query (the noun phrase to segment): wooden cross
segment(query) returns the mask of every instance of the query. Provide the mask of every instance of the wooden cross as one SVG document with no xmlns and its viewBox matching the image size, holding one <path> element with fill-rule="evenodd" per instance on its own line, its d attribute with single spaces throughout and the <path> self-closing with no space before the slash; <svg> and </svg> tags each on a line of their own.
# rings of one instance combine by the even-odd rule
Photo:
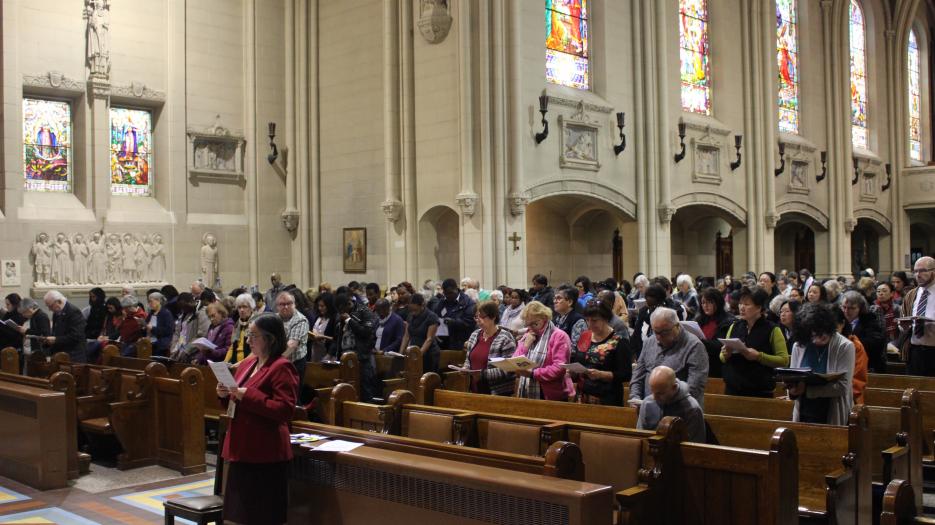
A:
<svg viewBox="0 0 935 525">
<path fill-rule="evenodd" d="M 511 241 L 513 244 L 513 248 L 514 252 L 519 250 L 518 242 L 523 238 L 520 236 L 518 236 L 517 232 L 514 231 L 511 237 L 508 237 L 508 241 Z"/>
</svg>

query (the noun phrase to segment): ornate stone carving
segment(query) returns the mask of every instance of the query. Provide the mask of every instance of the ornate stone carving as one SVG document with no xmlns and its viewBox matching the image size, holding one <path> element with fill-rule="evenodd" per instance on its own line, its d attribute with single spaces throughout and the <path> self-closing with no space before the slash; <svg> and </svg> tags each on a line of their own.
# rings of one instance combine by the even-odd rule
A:
<svg viewBox="0 0 935 525">
<path fill-rule="evenodd" d="M 293 233 L 298 229 L 298 225 L 300 216 L 300 212 L 297 210 L 284 210 L 281 215 L 281 220 L 284 226 L 288 232 Z"/>
<path fill-rule="evenodd" d="M 84 82 L 68 77 L 61 73 L 55 71 L 51 71 L 44 74 L 38 75 L 24 75 L 23 80 L 24 87 L 30 87 L 50 89 L 62 92 L 79 93 L 83 93 L 86 88 Z"/>
<path fill-rule="evenodd" d="M 530 199 L 524 195 L 516 193 L 512 193 L 508 198 L 509 203 L 511 212 L 513 216 L 518 216 L 523 214 L 527 205 Z"/>
<path fill-rule="evenodd" d="M 218 272 L 219 267 L 218 262 L 218 255 L 217 240 L 215 235 L 211 233 L 205 233 L 202 238 L 202 245 L 200 253 L 200 273 L 202 282 L 209 287 L 216 287 L 220 285 L 220 278 Z"/>
<path fill-rule="evenodd" d="M 663 204 L 658 207 L 657 210 L 660 222 L 664 224 L 669 224 L 672 220 L 676 211 L 675 207 L 671 205 L 667 204 Z"/>
<path fill-rule="evenodd" d="M 380 204 L 386 219 L 390 222 L 394 223 L 398 220 L 404 205 L 399 200 L 389 199 Z"/>
<path fill-rule="evenodd" d="M 857 219 L 852 217 L 848 218 L 844 221 L 844 226 L 847 233 L 852 233 L 856 227 L 857 223 Z"/>
<path fill-rule="evenodd" d="M 34 287 L 56 286 L 62 287 L 132 283 L 165 283 L 166 261 L 165 246 L 161 234 L 108 233 L 96 231 L 86 235 L 79 232 L 70 235 L 60 232 L 53 237 L 44 232 L 38 234 L 30 252 L 34 273 Z"/>
<path fill-rule="evenodd" d="M 612 107 L 585 102 L 582 100 L 576 100 L 550 95 L 548 96 L 550 105 L 556 105 L 574 108 L 578 109 L 580 107 L 588 111 L 609 114 L 613 111 Z"/>
<path fill-rule="evenodd" d="M 456 201 L 460 207 L 464 216 L 471 217 L 475 214 L 478 195 L 472 192 L 466 192 L 458 194 Z"/>
<path fill-rule="evenodd" d="M 599 151 L 598 144 L 600 124 L 597 120 L 592 122 L 586 113 L 584 101 L 579 101 L 575 111 L 569 118 L 559 114 L 558 120 L 560 131 L 560 154 L 559 163 L 560 167 L 593 171 L 598 171 L 601 166 L 598 156 Z"/>
<path fill-rule="evenodd" d="M 692 180 L 696 182 L 716 184 L 721 184 L 721 163 L 720 159 L 721 145 L 715 141 L 711 140 L 707 137 L 699 139 L 692 139 L 693 147 L 693 160 L 694 166 Z"/>
<path fill-rule="evenodd" d="M 133 82 L 127 85 L 112 86 L 111 91 L 111 95 L 127 98 L 136 98 L 156 102 L 163 102 L 167 99 L 164 91 L 155 90 L 150 88 L 141 82 Z"/>
<path fill-rule="evenodd" d="M 786 192 L 807 195 L 810 191 L 808 186 L 809 182 L 809 162 L 797 160 L 793 160 L 791 164 L 790 173 L 790 182 Z"/>
<path fill-rule="evenodd" d="M 768 229 L 775 229 L 779 221 L 780 217 L 777 213 L 773 212 L 768 212 L 765 216 L 765 224 Z"/>
<path fill-rule="evenodd" d="M 188 167 L 189 177 L 193 185 L 198 185 L 199 181 L 236 183 L 245 186 L 244 161 L 245 146 L 246 142 L 242 134 L 232 132 L 220 124 L 220 118 L 218 114 L 214 125 L 203 130 L 188 129 L 187 134 L 189 143 L 188 154 Z"/>
<path fill-rule="evenodd" d="M 86 60 L 92 78 L 108 80 L 110 71 L 110 37 L 109 33 L 110 17 L 110 0 L 85 0 L 85 9 L 83 15 L 87 22 L 86 35 Z"/>
<path fill-rule="evenodd" d="M 446 37 L 450 29 L 452 22 L 452 18 L 449 12 L 448 0 L 421 0 L 420 17 L 417 24 L 424 39 L 431 44 L 436 44 L 442 42 Z"/>
</svg>

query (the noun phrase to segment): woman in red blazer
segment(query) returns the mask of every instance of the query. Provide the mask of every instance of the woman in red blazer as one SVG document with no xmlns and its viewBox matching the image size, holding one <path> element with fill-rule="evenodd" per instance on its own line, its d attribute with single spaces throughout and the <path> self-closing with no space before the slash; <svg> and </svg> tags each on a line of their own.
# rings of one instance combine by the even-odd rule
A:
<svg viewBox="0 0 935 525">
<path fill-rule="evenodd" d="M 216 392 L 232 417 L 221 454 L 227 462 L 227 483 L 225 492 L 223 513 L 225 521 L 247 524 L 280 524 L 286 522 L 288 498 L 288 469 L 292 456 L 288 426 L 296 403 L 297 373 L 290 361 L 281 357 L 286 348 L 287 339 L 283 323 L 275 314 L 265 314 L 258 317 L 249 325 L 247 336 L 250 340 L 251 354 L 236 370 L 235 379 L 239 387 L 232 390 L 219 383 Z"/>
</svg>

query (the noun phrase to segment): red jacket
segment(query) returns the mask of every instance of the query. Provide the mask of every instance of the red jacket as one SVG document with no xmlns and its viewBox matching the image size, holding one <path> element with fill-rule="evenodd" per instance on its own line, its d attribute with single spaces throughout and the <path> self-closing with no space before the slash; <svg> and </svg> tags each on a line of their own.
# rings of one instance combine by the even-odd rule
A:
<svg viewBox="0 0 935 525">
<path fill-rule="evenodd" d="M 296 402 L 296 392 L 298 384 L 297 372 L 291 362 L 282 357 L 268 362 L 251 378 L 244 383 L 244 379 L 254 367 L 257 360 L 252 354 L 236 369 L 235 380 L 247 390 L 237 405 L 235 414 L 227 432 L 222 454 L 226 460 L 250 463 L 271 463 L 292 460 L 292 452 L 288 425 L 292 418 Z M 224 407 L 231 401 L 228 397 L 221 400 Z"/>
</svg>

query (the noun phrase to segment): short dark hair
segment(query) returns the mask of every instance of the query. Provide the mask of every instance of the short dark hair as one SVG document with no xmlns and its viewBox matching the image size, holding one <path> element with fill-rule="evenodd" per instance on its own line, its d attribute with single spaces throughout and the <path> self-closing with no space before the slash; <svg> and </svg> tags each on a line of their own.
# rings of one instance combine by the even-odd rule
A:
<svg viewBox="0 0 935 525">
<path fill-rule="evenodd" d="M 451 289 L 460 289 L 458 282 L 451 278 L 446 278 L 442 283 L 442 290 Z"/>
<path fill-rule="evenodd" d="M 500 318 L 499 307 L 492 301 L 484 301 L 477 305 L 476 309 L 476 313 L 481 314 L 486 318 L 494 320 L 495 323 L 500 323 Z"/>
<path fill-rule="evenodd" d="M 352 305 L 353 301 L 350 294 L 339 293 L 334 295 L 334 303 L 336 311 L 340 312 L 346 307 L 350 304 Z"/>
<path fill-rule="evenodd" d="M 672 289 L 672 285 L 670 280 L 664 276 L 658 276 L 651 279 L 651 283 L 661 286 L 663 290 L 667 292 Z"/>
<path fill-rule="evenodd" d="M 194 303 L 194 297 L 191 293 L 187 292 L 184 292 L 177 295 L 177 302 L 181 303 L 182 302 L 189 302 Z"/>
<path fill-rule="evenodd" d="M 347 288 L 355 291 L 360 289 L 361 287 L 359 282 L 357 281 L 351 281 L 347 284 Z"/>
<path fill-rule="evenodd" d="M 214 291 L 209 288 L 205 288 L 200 295 L 200 298 L 203 303 L 211 303 L 216 301 L 217 297 Z"/>
<path fill-rule="evenodd" d="M 406 281 L 400 283 L 396 286 L 397 290 L 401 288 L 405 289 L 410 295 L 415 294 L 415 290 L 410 282 Z"/>
<path fill-rule="evenodd" d="M 648 298 L 652 298 L 662 303 L 666 298 L 666 290 L 661 284 L 655 283 L 647 287 L 643 295 Z"/>
<path fill-rule="evenodd" d="M 817 282 L 814 282 L 810 285 L 809 289 L 805 290 L 805 296 L 807 301 L 807 295 L 809 290 L 813 287 L 819 287 L 819 293 L 820 301 L 824 302 L 828 302 L 828 296 L 827 291 L 823 285 Z"/>
<path fill-rule="evenodd" d="M 803 345 L 809 343 L 813 335 L 828 335 L 837 333 L 836 322 L 833 311 L 833 307 L 827 304 L 819 303 L 809 303 L 802 306 L 802 308 L 796 313 L 794 335 L 796 341 Z"/>
<path fill-rule="evenodd" d="M 556 291 L 556 295 L 560 295 L 566 300 L 573 304 L 578 300 L 579 294 L 577 289 L 569 286 L 563 286 Z"/>
<path fill-rule="evenodd" d="M 768 307 L 770 299 L 769 294 L 764 289 L 757 287 L 749 288 L 745 287 L 740 291 L 739 301 L 743 301 L 745 299 L 749 299 L 754 305 L 759 307 L 765 311 Z"/>
<path fill-rule="evenodd" d="M 177 289 L 172 285 L 167 284 L 160 289 L 160 292 L 169 300 L 179 297 L 179 293 Z"/>
<path fill-rule="evenodd" d="M 121 312 L 122 310 L 120 299 L 116 297 L 110 297 L 105 300 L 105 306 L 113 306 L 116 312 Z"/>
<path fill-rule="evenodd" d="M 591 280 L 586 276 L 582 275 L 577 278 L 574 283 L 576 286 L 580 283 L 584 289 L 585 293 L 592 291 L 593 288 Z"/>
<path fill-rule="evenodd" d="M 258 316 L 253 322 L 256 329 L 260 331 L 260 335 L 267 343 L 269 350 L 269 359 L 275 359 L 281 356 L 286 350 L 287 338 L 283 321 L 277 315 L 270 313 L 265 313 Z"/>
<path fill-rule="evenodd" d="M 760 274 L 760 276 L 765 275 L 769 277 L 772 283 L 776 283 L 776 276 L 775 274 L 771 272 L 765 271 Z"/>
<path fill-rule="evenodd" d="M 585 318 L 600 318 L 607 322 L 611 320 L 613 316 L 612 310 L 606 306 L 603 302 L 598 302 L 594 303 L 589 303 L 585 309 L 583 314 Z"/>
<path fill-rule="evenodd" d="M 541 274 L 537 274 L 533 276 L 532 280 L 535 284 L 539 284 L 544 286 L 548 286 L 548 281 L 547 277 Z"/>
<path fill-rule="evenodd" d="M 903 271 L 896 271 L 891 275 L 891 279 L 894 277 L 899 278 L 903 283 L 908 285 L 910 282 L 907 272 Z"/>
<path fill-rule="evenodd" d="M 416 305 L 420 305 L 421 306 L 425 304 L 425 298 L 421 293 L 417 293 L 412 295 L 410 299 L 410 304 Z"/>
<path fill-rule="evenodd" d="M 606 307 L 612 311 L 614 305 L 616 301 L 616 292 L 612 290 L 603 290 L 598 293 L 597 300 L 598 298 L 598 303 Z"/>
<path fill-rule="evenodd" d="M 893 292 L 895 289 L 892 283 L 888 281 L 884 281 L 877 284 L 877 287 L 881 286 L 885 286 L 888 287 L 890 292 Z"/>
<path fill-rule="evenodd" d="M 378 294 L 380 293 L 380 286 L 376 283 L 368 283 L 365 288 L 366 291 L 370 292 L 374 292 Z"/>
</svg>

